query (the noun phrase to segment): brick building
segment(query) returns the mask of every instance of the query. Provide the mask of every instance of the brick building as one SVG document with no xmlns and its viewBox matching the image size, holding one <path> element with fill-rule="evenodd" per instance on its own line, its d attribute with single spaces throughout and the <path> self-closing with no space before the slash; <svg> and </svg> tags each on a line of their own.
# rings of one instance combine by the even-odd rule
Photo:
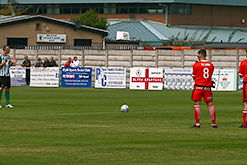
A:
<svg viewBox="0 0 247 165">
<path fill-rule="evenodd" d="M 103 48 L 105 45 L 105 38 L 108 34 L 108 31 L 87 26 L 81 25 L 77 25 L 71 22 L 53 18 L 42 16 L 37 15 L 35 16 L 0 16 L 0 46 L 7 45 L 18 48 L 18 47 L 22 48 L 26 46 L 69 46 L 98 47 Z"/>
<path fill-rule="evenodd" d="M 157 1 L 149 0 L 84 0 L 86 1 L 78 0 L 69 0 L 71 1 L 63 0 L 44 0 L 40 1 L 36 0 L 2 0 L 0 3 L 2 6 L 11 2 L 15 5 L 17 10 L 24 9 L 28 9 L 28 14 L 38 14 L 50 16 L 57 18 L 67 19 L 73 16 L 83 13 L 89 9 L 94 9 L 101 15 L 109 18 L 120 19 L 144 19 L 156 21 L 164 23 L 168 25 L 178 25 L 201 26 L 216 26 L 239 27 L 247 27 L 247 1 L 243 0 L 202 0 L 198 1 L 194 0 L 155 0 Z"/>
</svg>

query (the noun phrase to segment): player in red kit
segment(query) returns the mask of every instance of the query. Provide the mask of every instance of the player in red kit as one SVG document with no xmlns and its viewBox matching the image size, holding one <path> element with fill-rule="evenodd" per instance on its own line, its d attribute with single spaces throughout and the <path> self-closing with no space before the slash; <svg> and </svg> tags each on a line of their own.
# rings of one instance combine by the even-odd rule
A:
<svg viewBox="0 0 247 165">
<path fill-rule="evenodd" d="M 212 122 L 212 128 L 217 128 L 216 121 L 216 112 L 214 108 L 213 102 L 213 98 L 211 88 L 213 84 L 212 83 L 212 76 L 214 69 L 214 65 L 206 59 L 206 50 L 202 49 L 198 51 L 198 56 L 199 62 L 196 62 L 193 66 L 193 71 L 192 75 L 195 82 L 193 91 L 192 95 L 192 99 L 194 102 L 194 116 L 196 124 L 191 128 L 200 128 L 200 103 L 202 98 L 203 98 L 207 105 L 210 113 L 210 115 Z"/>
<path fill-rule="evenodd" d="M 243 85 L 242 92 L 243 108 L 242 114 L 243 120 L 243 124 L 239 127 L 242 128 L 247 128 L 247 59 L 243 60 L 240 64 L 239 71 L 239 75 L 242 79 L 243 77 Z M 246 52 L 246 58 L 247 56 L 247 50 L 245 50 Z"/>
</svg>

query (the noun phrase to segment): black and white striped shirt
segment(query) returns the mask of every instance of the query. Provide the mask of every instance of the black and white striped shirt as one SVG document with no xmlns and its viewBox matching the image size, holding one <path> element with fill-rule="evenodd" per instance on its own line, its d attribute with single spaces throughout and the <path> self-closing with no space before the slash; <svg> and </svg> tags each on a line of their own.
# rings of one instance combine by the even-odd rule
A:
<svg viewBox="0 0 247 165">
<path fill-rule="evenodd" d="M 9 68 L 10 66 L 11 60 L 9 55 L 8 54 L 6 55 L 0 54 L 0 63 L 1 63 L 7 60 L 7 62 L 1 67 L 0 68 L 0 76 L 10 76 Z"/>
</svg>

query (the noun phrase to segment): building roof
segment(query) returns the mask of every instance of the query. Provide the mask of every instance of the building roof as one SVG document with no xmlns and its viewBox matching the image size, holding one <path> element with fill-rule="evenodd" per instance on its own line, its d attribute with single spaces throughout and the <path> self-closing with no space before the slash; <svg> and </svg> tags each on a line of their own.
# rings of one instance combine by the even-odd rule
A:
<svg viewBox="0 0 247 165">
<path fill-rule="evenodd" d="M 244 36 L 247 36 L 247 28 L 241 28 L 219 27 L 211 27 L 189 26 L 166 26 L 165 24 L 151 21 L 135 20 L 123 20 L 121 21 L 111 20 L 108 28 L 109 34 L 107 38 L 109 40 L 116 40 L 116 35 L 117 31 L 122 31 L 129 32 L 131 40 L 138 40 L 142 42 L 158 42 L 162 43 L 162 41 L 171 40 L 197 41 L 202 41 L 215 43 L 219 42 L 228 43 L 247 43 L 247 38 Z"/>
<path fill-rule="evenodd" d="M 239 48 L 244 49 L 242 48 L 246 49 L 247 48 L 247 44 L 243 44 L 239 43 L 238 44 L 232 43 L 228 44 L 230 43 L 214 43 L 212 44 L 207 44 L 195 46 L 192 48 L 206 48 L 221 49 L 227 49 L 225 48 L 229 49 L 233 48 L 234 49 Z"/>
<path fill-rule="evenodd" d="M 78 29 L 80 29 L 93 32 L 98 33 L 104 36 L 106 36 L 108 35 L 108 31 L 96 28 L 83 25 L 76 25 L 76 24 L 69 21 L 58 19 L 53 18 L 39 15 L 32 16 L 28 15 L 24 15 L 22 16 L 0 16 L 0 26 L 5 26 L 11 24 L 18 23 L 26 21 L 30 21 L 40 19 L 38 20 L 43 20 L 56 23 L 68 25 Z"/>
<path fill-rule="evenodd" d="M 122 31 L 129 32 L 130 38 L 130 40 L 134 41 L 135 40 L 145 42 L 156 42 L 162 40 L 168 40 L 163 35 L 158 32 L 157 34 L 153 33 L 150 29 L 153 27 L 146 27 L 143 23 L 142 25 L 142 21 L 138 21 L 134 20 L 132 21 L 126 21 L 110 23 L 107 30 L 109 31 L 109 35 L 107 38 L 107 39 L 112 40 L 116 40 L 116 37 L 117 31 Z"/>
<path fill-rule="evenodd" d="M 240 6 L 247 6 L 247 1 L 245 0 L 82 0 L 69 0 L 71 1 L 63 0 L 41 0 L 43 1 L 37 0 L 13 0 L 15 3 L 20 4 L 73 4 L 94 3 L 177 3 L 196 4 L 215 5 L 221 5 Z M 8 4 L 8 0 L 2 0 L 1 2 L 0 0 L 0 4 Z"/>
</svg>

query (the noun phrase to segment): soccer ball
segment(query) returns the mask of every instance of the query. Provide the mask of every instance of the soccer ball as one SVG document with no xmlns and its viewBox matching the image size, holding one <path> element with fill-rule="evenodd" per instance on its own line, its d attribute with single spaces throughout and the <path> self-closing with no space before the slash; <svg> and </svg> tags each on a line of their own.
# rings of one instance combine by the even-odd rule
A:
<svg viewBox="0 0 247 165">
<path fill-rule="evenodd" d="M 121 106 L 121 112 L 128 112 L 129 110 L 129 106 L 125 104 Z"/>
</svg>

